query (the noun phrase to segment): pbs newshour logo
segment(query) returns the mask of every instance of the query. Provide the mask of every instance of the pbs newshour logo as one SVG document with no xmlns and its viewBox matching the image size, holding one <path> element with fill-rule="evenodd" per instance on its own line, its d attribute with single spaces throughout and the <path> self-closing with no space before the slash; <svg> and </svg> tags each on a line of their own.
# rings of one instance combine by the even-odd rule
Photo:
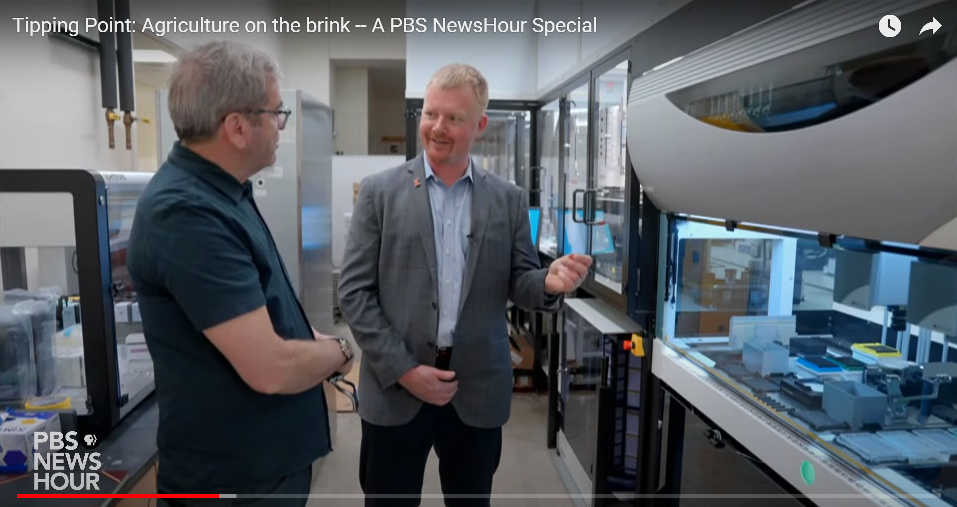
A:
<svg viewBox="0 0 957 507">
<path fill-rule="evenodd" d="M 88 452 L 96 447 L 98 440 L 95 435 L 87 434 L 81 438 L 84 449 L 81 450 L 76 431 L 64 432 L 53 431 L 53 432 L 34 432 L 33 457 L 34 489 L 40 491 L 99 491 L 99 471 L 102 467 L 100 452 Z"/>
</svg>

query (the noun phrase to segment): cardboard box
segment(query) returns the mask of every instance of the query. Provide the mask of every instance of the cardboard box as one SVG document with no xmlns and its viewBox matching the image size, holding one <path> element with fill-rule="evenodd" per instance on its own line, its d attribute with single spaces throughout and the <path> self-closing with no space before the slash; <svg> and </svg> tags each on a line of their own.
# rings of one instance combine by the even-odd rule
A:
<svg viewBox="0 0 957 507">
<path fill-rule="evenodd" d="M 534 365 L 534 351 L 532 345 L 523 337 L 519 336 L 512 339 L 511 350 L 512 363 L 513 369 L 524 370 L 531 370 Z"/>
<path fill-rule="evenodd" d="M 533 385 L 534 350 L 530 343 L 522 335 L 510 336 L 513 373 L 513 390 L 524 391 L 531 389 Z"/>
<path fill-rule="evenodd" d="M 0 473 L 25 473 L 33 470 L 34 458 L 33 442 L 35 432 L 61 432 L 61 425 L 58 412 L 48 412 L 12 411 L 0 413 L 0 441 Z M 41 444 L 38 452 L 45 454 L 49 452 L 49 442 Z"/>
</svg>

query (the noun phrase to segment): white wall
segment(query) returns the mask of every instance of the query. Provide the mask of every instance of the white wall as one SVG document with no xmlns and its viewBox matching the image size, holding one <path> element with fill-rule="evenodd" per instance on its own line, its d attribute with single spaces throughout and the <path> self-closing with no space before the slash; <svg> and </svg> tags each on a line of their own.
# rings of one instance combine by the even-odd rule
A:
<svg viewBox="0 0 957 507">
<path fill-rule="evenodd" d="M 19 0 L 4 0 L 4 15 L 0 22 L 0 109 L 0 168 L 80 168 L 129 171 L 135 167 L 136 150 L 126 150 L 125 129 L 121 122 L 114 123 L 116 149 L 109 150 L 105 113 L 101 106 L 98 55 L 56 39 L 16 33 L 16 26 L 11 18 L 28 16 L 34 19 L 48 19 L 54 5 L 58 19 L 80 19 L 95 15 L 95 2 L 91 0 L 76 0 L 68 2 L 34 2 Z"/>
<path fill-rule="evenodd" d="M 667 16 L 688 4 L 691 0 L 636 0 L 632 1 L 610 0 L 537 0 L 537 16 L 553 21 L 597 18 L 597 32 L 590 33 L 537 34 L 537 77 L 535 98 L 540 98 L 616 49 Z"/>
<path fill-rule="evenodd" d="M 152 84 L 136 81 L 136 101 L 138 117 L 142 120 L 138 123 L 137 137 L 138 149 L 137 171 L 156 172 L 159 164 L 157 152 L 157 145 L 158 135 L 156 127 L 158 119 L 156 107 L 156 94 L 157 90 Z"/>
<path fill-rule="evenodd" d="M 333 202 L 332 206 L 333 220 L 332 238 L 333 258 L 333 264 L 336 269 L 341 265 L 348 231 L 348 219 L 346 215 L 351 213 L 353 209 L 353 183 L 359 183 L 365 177 L 405 163 L 405 155 L 399 156 L 337 156 L 333 158 Z"/>
<path fill-rule="evenodd" d="M 489 99 L 513 100 L 535 99 L 537 88 L 537 55 L 535 34 L 529 29 L 522 33 L 443 33 L 433 31 L 433 20 L 445 18 L 449 20 L 470 21 L 496 18 L 500 21 L 531 21 L 535 16 L 535 2 L 527 1 L 500 2 L 484 5 L 472 2 L 424 0 L 406 0 L 406 16 L 413 18 L 422 18 L 426 19 L 427 31 L 406 34 L 407 62 L 405 97 L 410 98 L 422 98 L 427 84 L 433 73 L 441 66 L 451 63 L 467 63 L 476 67 L 489 81 Z"/>
<path fill-rule="evenodd" d="M 167 88 L 168 82 L 172 69 L 172 63 L 149 61 L 134 61 L 137 117 L 139 118 L 137 135 L 138 149 L 137 171 L 146 172 L 155 172 L 162 162 L 159 158 L 157 143 L 159 137 L 158 133 L 159 111 L 157 111 L 158 90 Z M 152 40 L 142 37 L 134 37 L 134 49 L 138 51 L 149 48 L 154 49 L 159 49 Z M 167 111 L 161 111 L 165 115 Z"/>
</svg>

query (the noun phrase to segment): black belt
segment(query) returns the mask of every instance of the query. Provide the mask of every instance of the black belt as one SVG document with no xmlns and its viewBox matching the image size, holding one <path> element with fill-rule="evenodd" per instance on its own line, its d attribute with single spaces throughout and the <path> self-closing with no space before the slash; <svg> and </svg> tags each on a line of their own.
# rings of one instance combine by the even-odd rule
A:
<svg viewBox="0 0 957 507">
<path fill-rule="evenodd" d="M 436 349 L 436 368 L 446 370 L 449 368 L 452 352 L 452 347 L 445 347 Z"/>
</svg>

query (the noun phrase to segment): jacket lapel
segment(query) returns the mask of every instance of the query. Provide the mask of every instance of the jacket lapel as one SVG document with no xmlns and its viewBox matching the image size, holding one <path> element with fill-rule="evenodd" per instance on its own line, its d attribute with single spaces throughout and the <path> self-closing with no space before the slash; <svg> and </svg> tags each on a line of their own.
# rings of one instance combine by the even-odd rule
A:
<svg viewBox="0 0 957 507">
<path fill-rule="evenodd" d="M 477 267 L 477 263 L 479 258 L 487 227 L 487 219 L 490 209 L 491 198 L 487 179 L 487 173 L 480 169 L 473 163 L 473 178 L 470 237 L 468 244 L 468 249 L 462 292 L 460 299 L 459 314 L 461 314 L 464 305 L 468 297 Z"/>
<path fill-rule="evenodd" d="M 412 161 L 409 167 L 409 181 L 411 200 L 411 226 L 417 229 L 423 244 L 425 257 L 434 287 L 437 288 L 438 278 L 437 274 L 433 218 L 426 179 L 422 153 Z"/>
</svg>

